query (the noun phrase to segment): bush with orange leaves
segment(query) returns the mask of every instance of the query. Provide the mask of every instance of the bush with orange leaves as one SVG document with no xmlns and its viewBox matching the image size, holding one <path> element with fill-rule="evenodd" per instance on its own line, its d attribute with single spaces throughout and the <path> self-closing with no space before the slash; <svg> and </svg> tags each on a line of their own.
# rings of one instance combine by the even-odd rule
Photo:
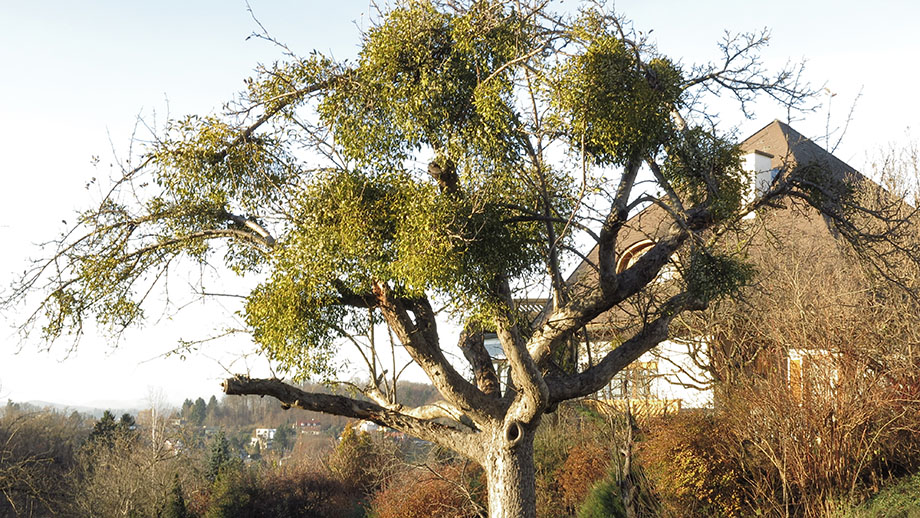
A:
<svg viewBox="0 0 920 518">
<path fill-rule="evenodd" d="M 685 412 L 674 415 L 661 417 L 649 423 L 649 430 L 639 449 L 639 458 L 656 490 L 662 506 L 661 515 L 667 517 L 739 517 L 753 514 L 745 490 L 745 475 L 743 467 L 729 450 L 733 440 L 732 430 L 719 416 L 704 412 Z"/>
<path fill-rule="evenodd" d="M 564 504 L 572 511 L 584 500 L 594 484 L 605 477 L 609 472 L 613 454 L 610 450 L 597 443 L 583 443 L 575 446 L 570 450 L 567 459 L 557 473 L 557 480 L 561 490 Z"/>
<path fill-rule="evenodd" d="M 471 467 L 468 463 L 454 462 L 456 463 L 415 466 L 396 475 L 384 483 L 383 487 L 373 495 L 369 516 L 376 518 L 475 518 L 485 516 L 484 501 L 484 486 L 481 469 Z"/>
</svg>

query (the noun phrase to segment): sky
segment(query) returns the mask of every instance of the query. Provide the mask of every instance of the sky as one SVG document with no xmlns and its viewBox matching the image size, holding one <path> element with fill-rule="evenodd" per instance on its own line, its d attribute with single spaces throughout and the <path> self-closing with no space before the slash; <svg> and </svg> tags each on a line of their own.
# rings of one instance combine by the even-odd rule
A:
<svg viewBox="0 0 920 518">
<path fill-rule="evenodd" d="M 128 155 L 132 132 L 139 119 L 150 125 L 190 113 L 213 114 L 240 89 L 257 64 L 283 59 L 281 51 L 270 43 L 248 36 L 259 29 L 243 1 L 215 0 L 139 2 L 42 0 L 34 1 L 0 0 L 0 223 L 0 287 L 8 286 L 30 259 L 42 256 L 37 244 L 55 237 L 78 210 L 98 201 L 98 189 L 84 187 L 94 176 L 103 182 Z M 882 150 L 911 141 L 910 128 L 920 115 L 917 98 L 920 6 L 912 1 L 855 2 L 843 0 L 750 2 L 717 0 L 679 1 L 628 0 L 616 2 L 615 8 L 658 44 L 659 50 L 686 65 L 719 58 L 716 44 L 725 32 L 771 30 L 771 46 L 763 53 L 764 65 L 775 69 L 790 61 L 806 61 L 806 79 L 821 91 L 816 112 L 801 116 L 792 125 L 807 137 L 821 138 L 829 127 L 842 127 L 857 96 L 852 121 L 835 155 L 865 172 Z M 219 382 L 231 372 L 265 373 L 265 362 L 249 355 L 254 346 L 243 337 L 207 345 L 186 357 L 161 357 L 181 339 L 201 338 L 225 325 L 235 309 L 231 303 L 204 305 L 194 303 L 176 315 L 152 320 L 142 329 L 130 333 L 116 346 L 90 333 L 75 351 L 59 344 L 46 351 L 35 340 L 20 342 L 14 328 L 26 315 L 20 310 L 0 314 L 0 399 L 49 401 L 73 405 L 143 401 L 151 391 L 161 391 L 175 405 L 185 398 L 220 394 Z M 249 0 L 253 11 L 267 30 L 299 55 L 318 50 L 342 60 L 355 57 L 360 27 L 367 27 L 368 0 L 309 1 Z M 720 108 L 723 123 L 737 126 L 741 139 L 776 118 L 786 120 L 785 110 L 763 103 L 755 106 L 755 118 L 747 121 L 729 108 Z"/>
</svg>

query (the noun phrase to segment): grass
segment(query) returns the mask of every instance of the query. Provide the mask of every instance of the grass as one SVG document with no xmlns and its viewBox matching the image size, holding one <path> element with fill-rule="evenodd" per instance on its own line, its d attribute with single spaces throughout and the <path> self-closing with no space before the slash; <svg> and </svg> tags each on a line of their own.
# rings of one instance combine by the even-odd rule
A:
<svg viewBox="0 0 920 518">
<path fill-rule="evenodd" d="M 853 518 L 920 518 L 920 472 L 912 476 L 907 477 L 884 489 L 868 501 L 854 509 L 849 516 Z"/>
</svg>

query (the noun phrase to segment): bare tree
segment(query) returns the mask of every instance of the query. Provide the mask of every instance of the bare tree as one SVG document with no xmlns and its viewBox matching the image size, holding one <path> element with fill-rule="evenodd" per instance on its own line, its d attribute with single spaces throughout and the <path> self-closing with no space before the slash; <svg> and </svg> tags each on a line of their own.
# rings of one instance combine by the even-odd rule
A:
<svg viewBox="0 0 920 518">
<path fill-rule="evenodd" d="M 36 514 L 59 513 L 67 509 L 74 492 L 68 475 L 74 464 L 75 449 L 85 434 L 81 427 L 81 418 L 75 414 L 69 417 L 47 412 L 20 409 L 14 404 L 8 404 L 0 419 L 0 496 L 0 515 L 30 516 Z"/>
</svg>

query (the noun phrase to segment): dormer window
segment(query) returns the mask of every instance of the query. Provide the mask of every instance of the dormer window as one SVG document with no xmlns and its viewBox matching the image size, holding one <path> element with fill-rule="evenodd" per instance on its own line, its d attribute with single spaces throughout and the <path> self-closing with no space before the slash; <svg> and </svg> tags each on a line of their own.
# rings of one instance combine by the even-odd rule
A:
<svg viewBox="0 0 920 518">
<path fill-rule="evenodd" d="M 642 240 L 631 245 L 618 257 L 616 267 L 616 273 L 619 274 L 631 267 L 646 253 L 654 247 L 655 243 L 650 240 Z M 674 278 L 677 274 L 677 259 L 676 255 L 672 255 L 669 262 L 660 271 L 656 279 L 659 282 L 670 280 Z"/>
<path fill-rule="evenodd" d="M 752 180 L 745 198 L 746 203 L 751 203 L 765 194 L 771 186 L 779 170 L 772 167 L 772 163 L 773 155 L 759 150 L 744 155 L 743 162 L 744 169 Z M 745 216 L 746 220 L 754 217 L 756 213 L 752 212 Z"/>
<path fill-rule="evenodd" d="M 635 243 L 626 249 L 620 256 L 617 262 L 616 272 L 618 275 L 630 267 L 643 255 L 655 245 L 651 240 L 646 240 Z"/>
</svg>

